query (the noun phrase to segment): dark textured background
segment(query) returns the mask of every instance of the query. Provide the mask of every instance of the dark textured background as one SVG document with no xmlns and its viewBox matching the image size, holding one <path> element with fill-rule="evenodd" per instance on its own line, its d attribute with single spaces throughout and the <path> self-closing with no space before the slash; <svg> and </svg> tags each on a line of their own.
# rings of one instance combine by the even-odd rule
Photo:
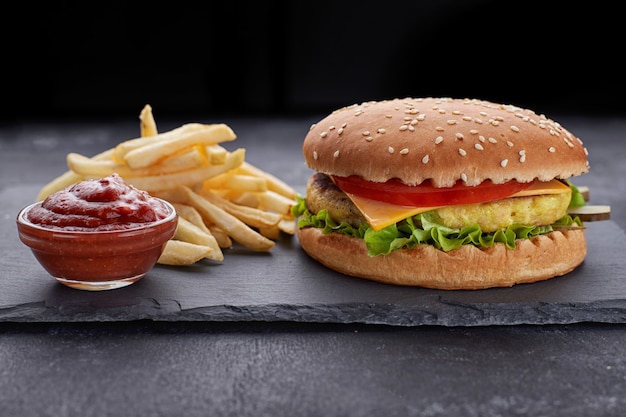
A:
<svg viewBox="0 0 626 417">
<path fill-rule="evenodd" d="M 0 34 L 3 44 L 1 120 L 135 118 L 145 103 L 152 105 L 156 118 L 238 114 L 288 114 L 325 113 L 336 107 L 360 101 L 405 96 L 441 96 L 476 97 L 528 107 L 551 116 L 559 113 L 597 115 L 626 114 L 624 95 L 626 88 L 620 61 L 624 34 L 615 3 L 594 2 L 583 6 L 563 1 L 504 2 L 497 0 L 379 1 L 337 2 L 324 0 L 312 2 L 287 1 L 171 2 L 157 7 L 157 2 L 94 2 L 62 1 L 36 5 L 26 2 L 15 5 L 12 14 L 5 14 Z"/>
</svg>

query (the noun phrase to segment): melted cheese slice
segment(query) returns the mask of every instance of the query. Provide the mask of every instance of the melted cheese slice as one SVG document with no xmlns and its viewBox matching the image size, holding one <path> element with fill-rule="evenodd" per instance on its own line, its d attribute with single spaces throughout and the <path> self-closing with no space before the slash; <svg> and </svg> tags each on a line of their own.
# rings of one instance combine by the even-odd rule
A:
<svg viewBox="0 0 626 417">
<path fill-rule="evenodd" d="M 390 225 L 412 216 L 441 207 L 442 206 L 426 207 L 400 206 L 361 197 L 350 193 L 346 193 L 351 200 L 362 213 L 374 230 L 380 230 Z M 529 187 L 508 197 L 519 197 L 565 193 L 570 192 L 570 187 L 557 180 L 553 180 L 549 182 L 536 182 Z"/>
</svg>

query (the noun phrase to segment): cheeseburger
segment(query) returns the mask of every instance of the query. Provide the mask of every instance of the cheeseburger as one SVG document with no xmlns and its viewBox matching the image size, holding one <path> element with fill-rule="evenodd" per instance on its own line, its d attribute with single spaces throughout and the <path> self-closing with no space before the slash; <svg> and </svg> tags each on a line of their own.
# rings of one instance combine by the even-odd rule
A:
<svg viewBox="0 0 626 417">
<path fill-rule="evenodd" d="M 587 153 L 582 141 L 555 121 L 526 109 L 474 99 L 430 98 L 407 98 L 364 103 L 338 109 L 311 127 L 303 142 L 303 154 L 308 167 L 316 171 L 307 182 L 306 194 L 292 210 L 298 217 L 298 236 L 302 249 L 311 257 L 327 267 L 347 275 L 390 284 L 454 290 L 505 287 L 548 279 L 569 273 L 584 261 L 587 249 L 582 220 L 568 214 L 568 207 L 584 204 L 584 199 L 568 179 L 589 172 Z"/>
</svg>

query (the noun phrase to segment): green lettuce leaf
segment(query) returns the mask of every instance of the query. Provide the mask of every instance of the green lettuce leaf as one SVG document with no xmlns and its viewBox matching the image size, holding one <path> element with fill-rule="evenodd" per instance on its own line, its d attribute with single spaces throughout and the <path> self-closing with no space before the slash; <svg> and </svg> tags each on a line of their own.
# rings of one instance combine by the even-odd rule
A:
<svg viewBox="0 0 626 417">
<path fill-rule="evenodd" d="M 524 225 L 512 225 L 494 232 L 487 233 L 482 231 L 479 225 L 466 226 L 460 229 L 450 228 L 438 223 L 437 216 L 434 211 L 425 212 L 411 217 L 377 231 L 373 229 L 366 223 L 362 224 L 358 229 L 345 222 L 338 223 L 331 218 L 325 209 L 316 214 L 312 214 L 307 208 L 303 198 L 297 196 L 297 204 L 292 207 L 292 213 L 295 217 L 299 217 L 298 228 L 312 227 L 321 228 L 323 233 L 343 233 L 358 238 L 364 238 L 370 256 L 389 254 L 391 251 L 404 248 L 411 248 L 419 244 L 429 244 L 444 251 L 454 250 L 466 244 L 470 244 L 480 248 L 487 248 L 499 242 L 504 244 L 510 249 L 515 249 L 515 240 L 520 239 L 529 239 L 535 236 L 548 233 L 554 230 L 553 226 L 565 227 L 572 226 L 583 227 L 582 223 L 578 217 L 574 218 L 567 214 L 553 225 L 544 226 Z"/>
<path fill-rule="evenodd" d="M 572 191 L 572 195 L 569 207 L 571 208 L 574 207 L 581 207 L 587 204 L 583 196 L 580 192 L 578 188 L 571 183 L 572 182 L 567 181 L 567 183 Z"/>
</svg>

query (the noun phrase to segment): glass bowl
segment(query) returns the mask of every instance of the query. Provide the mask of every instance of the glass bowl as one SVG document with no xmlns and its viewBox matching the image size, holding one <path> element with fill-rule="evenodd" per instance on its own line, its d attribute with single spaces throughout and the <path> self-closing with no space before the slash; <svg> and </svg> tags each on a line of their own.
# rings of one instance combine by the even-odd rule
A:
<svg viewBox="0 0 626 417">
<path fill-rule="evenodd" d="M 169 210 L 168 216 L 160 220 L 129 229 L 106 231 L 72 231 L 56 228 L 47 228 L 34 224 L 27 219 L 26 214 L 41 201 L 22 208 L 16 219 L 19 238 L 32 252 L 43 268 L 59 282 L 71 288 L 94 291 L 125 287 L 142 279 L 156 263 L 163 251 L 166 243 L 175 234 L 178 218 L 175 208 L 167 201 L 161 200 Z"/>
</svg>

